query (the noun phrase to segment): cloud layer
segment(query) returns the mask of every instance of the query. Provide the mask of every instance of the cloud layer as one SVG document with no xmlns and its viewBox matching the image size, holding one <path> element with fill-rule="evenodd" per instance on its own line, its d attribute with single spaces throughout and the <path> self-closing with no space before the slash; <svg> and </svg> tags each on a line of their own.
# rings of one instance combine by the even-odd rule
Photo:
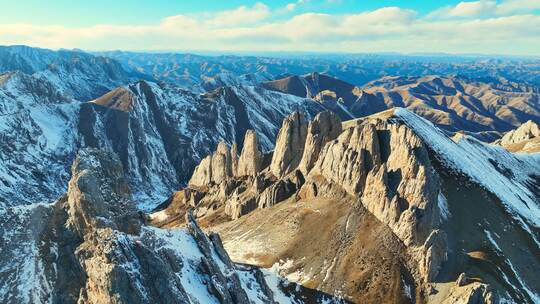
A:
<svg viewBox="0 0 540 304">
<path fill-rule="evenodd" d="M 24 44 L 52 48 L 80 48 L 92 50 L 108 50 L 115 49 L 140 50 L 258 51 L 356 52 L 432 52 L 540 55 L 540 16 L 537 12 L 540 7 L 540 2 L 535 0 L 521 0 L 461 2 L 455 6 L 443 7 L 423 16 L 414 11 L 396 7 L 386 7 L 371 11 L 346 14 L 294 13 L 298 6 L 305 4 L 306 0 L 300 0 L 278 9 L 272 9 L 262 3 L 220 12 L 170 16 L 151 26 L 103 24 L 73 28 L 55 25 L 46 26 L 29 24 L 0 24 L 0 44 Z"/>
</svg>

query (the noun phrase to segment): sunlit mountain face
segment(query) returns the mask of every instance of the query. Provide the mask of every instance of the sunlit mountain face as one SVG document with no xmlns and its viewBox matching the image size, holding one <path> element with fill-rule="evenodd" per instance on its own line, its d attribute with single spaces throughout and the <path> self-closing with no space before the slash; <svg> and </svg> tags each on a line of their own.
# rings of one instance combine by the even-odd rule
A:
<svg viewBox="0 0 540 304">
<path fill-rule="evenodd" d="M 540 303 L 540 56 L 540 5 L 534 1 L 380 1 L 376 3 L 319 0 L 203 3 L 199 2 L 106 3 L 100 0 L 86 6 L 62 1 L 47 4 L 27 2 L 4 5 L 0 26 L 0 303 L 515 303 Z"/>
</svg>

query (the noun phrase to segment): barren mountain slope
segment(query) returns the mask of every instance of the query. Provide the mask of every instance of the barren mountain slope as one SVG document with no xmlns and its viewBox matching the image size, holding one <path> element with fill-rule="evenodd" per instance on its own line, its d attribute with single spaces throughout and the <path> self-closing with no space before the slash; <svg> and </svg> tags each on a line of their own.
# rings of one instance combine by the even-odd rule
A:
<svg viewBox="0 0 540 304">
<path fill-rule="evenodd" d="M 344 118 L 360 117 L 372 114 L 394 107 L 405 107 L 435 123 L 445 130 L 454 132 L 463 131 L 471 133 L 483 139 L 492 140 L 498 137 L 500 133 L 510 130 L 529 120 L 540 122 L 540 101 L 538 91 L 531 87 L 522 87 L 514 83 L 492 81 L 487 83 L 460 77 L 442 77 L 436 76 L 414 77 L 385 77 L 371 82 L 360 88 L 323 74 L 314 73 L 302 76 L 294 76 L 261 84 L 266 88 L 298 96 L 314 98 Z"/>
</svg>

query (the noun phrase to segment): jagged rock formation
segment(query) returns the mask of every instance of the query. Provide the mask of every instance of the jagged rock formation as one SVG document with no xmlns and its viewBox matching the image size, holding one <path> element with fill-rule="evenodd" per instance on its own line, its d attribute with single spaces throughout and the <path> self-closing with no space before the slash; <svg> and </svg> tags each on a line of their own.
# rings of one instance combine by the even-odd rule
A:
<svg viewBox="0 0 540 304">
<path fill-rule="evenodd" d="M 321 114 L 316 116 L 309 124 L 307 132 L 307 136 L 302 158 L 298 167 L 305 174 L 309 172 L 313 167 L 318 158 L 320 151 L 325 145 L 328 142 L 333 140 L 341 133 L 342 129 L 341 121 L 337 115 L 332 112 L 322 112 Z"/>
<path fill-rule="evenodd" d="M 295 293 L 282 291 L 279 286 L 280 279 L 251 267 L 239 266 L 232 262 L 224 249 L 219 236 L 202 232 L 191 213 L 186 214 L 187 230 L 168 231 L 146 226 L 144 216 L 135 209 L 127 181 L 123 177 L 123 170 L 119 158 L 107 152 L 87 148 L 79 153 L 72 167 L 72 175 L 67 194 L 54 204 L 2 209 L 0 224 L 2 252 L 0 259 L 0 302 L 8 303 L 277 303 L 276 297 L 293 300 L 303 292 L 300 286 Z M 332 298 L 319 295 L 320 300 Z M 19 230 L 28 233 L 14 233 Z"/>
<path fill-rule="evenodd" d="M 310 268 L 318 269 L 328 275 L 305 280 L 329 293 L 341 292 L 355 295 L 348 298 L 353 301 L 370 302 L 381 295 L 377 287 L 352 285 L 360 279 L 350 272 L 334 272 L 335 266 L 344 269 L 350 266 L 349 259 L 365 246 L 376 244 L 378 250 L 390 250 L 388 258 L 396 262 L 361 260 L 359 268 L 382 280 L 400 279 L 402 283 L 392 287 L 411 301 L 440 303 L 446 301 L 489 303 L 511 299 L 534 303 L 538 296 L 530 287 L 540 283 L 523 268 L 522 260 L 536 259 L 533 254 L 507 256 L 496 269 L 506 269 L 504 275 L 495 275 L 480 266 L 468 266 L 466 260 L 475 265 L 477 246 L 488 243 L 495 254 L 500 254 L 499 244 L 515 239 L 501 237 L 500 243 L 493 240 L 489 233 L 495 223 L 492 218 L 520 219 L 522 226 L 514 224 L 515 233 L 524 243 L 535 242 L 538 217 L 525 214 L 511 193 L 518 193 L 534 215 L 540 207 L 533 201 L 538 195 L 533 172 L 538 165 L 524 170 L 523 160 L 476 142 L 465 149 L 465 139 L 454 139 L 463 143 L 456 144 L 436 128 L 410 112 L 397 110 L 341 124 L 335 115 L 323 112 L 317 115 L 305 132 L 301 131 L 306 124 L 298 113 L 285 119 L 271 162 L 267 162 L 256 175 L 242 176 L 229 175 L 217 183 L 203 184 L 181 190 L 167 208 L 151 216 L 155 225 L 173 226 L 181 224 L 176 214 L 182 214 L 187 207 L 195 207 L 202 224 L 225 233 L 225 247 L 231 251 L 235 259 L 268 267 L 292 257 L 295 265 L 284 273 L 293 277 L 294 269 L 306 275 Z M 483 203 L 498 206 L 498 215 L 486 215 L 481 212 L 475 213 L 487 226 L 477 230 L 478 219 L 463 223 L 454 213 L 461 214 L 461 200 L 445 186 L 464 179 L 471 180 L 473 192 L 484 187 L 493 194 L 479 194 Z M 317 230 L 317 225 L 323 225 L 321 220 L 291 210 L 308 208 L 313 203 L 319 211 L 336 218 L 324 224 L 327 231 L 345 231 L 343 235 L 324 236 L 321 242 L 307 238 L 304 226 Z M 505 180 L 506 192 L 490 184 L 484 184 L 469 161 L 483 163 L 493 182 Z M 354 230 L 368 223 L 386 239 L 385 245 L 366 239 L 358 239 L 357 233 L 370 235 L 375 232 Z M 442 284 L 446 279 L 456 280 L 464 270 L 482 278 L 474 281 L 461 280 L 452 287 Z M 334 260 L 331 265 L 319 261 L 315 253 L 335 242 L 339 249 L 332 251 L 329 246 L 325 260 Z M 531 173 L 522 180 L 515 180 L 513 170 Z M 506 277 L 521 281 L 518 285 L 500 283 Z M 383 275 L 375 273 L 380 267 L 391 270 Z M 465 247 L 455 236 L 471 240 Z M 338 284 L 325 283 L 331 274 Z M 466 177 L 456 177 L 449 172 L 462 172 Z M 465 157 L 462 164 L 452 157 Z M 285 227 L 273 230 L 278 223 Z M 237 247 L 254 251 L 244 252 Z M 501 210 L 506 202 L 513 202 Z M 471 229 L 468 237 L 464 229 Z M 291 239 L 283 239 L 283 235 L 289 235 Z M 384 295 L 395 298 L 397 294 Z M 511 270 L 519 264 L 519 270 Z M 297 249 L 306 246 L 306 251 Z M 533 246 L 536 253 L 540 248 Z M 356 214 L 353 221 L 350 214 Z"/>
<path fill-rule="evenodd" d="M 500 133 L 530 119 L 535 120 L 539 112 L 535 105 L 539 93 L 526 85 L 492 79 L 481 82 L 461 77 L 386 77 L 361 88 L 324 74 L 313 73 L 303 76 L 293 76 L 257 85 L 261 81 L 283 73 L 246 71 L 240 79 L 233 78 L 236 73 L 221 65 L 210 68 L 212 75 L 201 75 L 202 79 L 193 79 L 192 75 L 179 74 L 171 77 L 187 78 L 195 83 L 207 78 L 208 88 L 215 89 L 202 95 L 181 89 L 175 84 L 156 84 L 150 81 L 134 81 L 153 77 L 135 72 L 113 60 L 75 50 L 52 51 L 21 46 L 0 47 L 0 71 L 20 70 L 3 74 L 0 81 L 0 146 L 0 202 L 15 205 L 34 202 L 28 199 L 35 193 L 39 201 L 55 200 L 64 192 L 69 178 L 69 166 L 79 148 L 88 147 L 112 150 L 120 156 L 134 195 L 146 203 L 141 209 L 151 210 L 180 186 L 185 185 L 199 161 L 214 150 L 220 141 L 236 145 L 240 151 L 246 130 L 252 129 L 257 133 L 262 152 L 272 151 L 281 120 L 295 109 L 309 117 L 328 108 L 344 119 L 372 113 L 395 106 L 405 106 L 451 131 L 483 132 L 480 137 L 492 140 Z M 523 151 L 530 152 L 540 149 L 536 141 L 532 140 Z M 201 58 L 172 57 L 197 61 Z M 232 86 L 215 88 L 223 83 Z M 523 148 L 520 143 L 513 151 Z M 299 169 L 304 173 L 303 163 Z"/>
<path fill-rule="evenodd" d="M 196 167 L 192 177 L 189 182 L 189 185 L 196 186 L 202 186 L 215 184 L 219 184 L 224 181 L 225 181 L 233 176 L 233 163 L 230 148 L 224 143 L 222 142 L 218 144 L 217 150 L 214 154 L 203 159 L 200 165 Z"/>
<path fill-rule="evenodd" d="M 295 112 L 284 120 L 276 141 L 276 145 L 274 150 L 270 167 L 270 171 L 277 177 L 282 177 L 298 167 L 302 158 L 307 132 L 307 123 L 301 113 Z"/>
<path fill-rule="evenodd" d="M 540 136 L 540 129 L 537 124 L 529 120 L 518 128 L 507 133 L 497 142 L 504 146 L 517 143 L 534 138 Z"/>
<path fill-rule="evenodd" d="M 504 134 L 502 138 L 494 142 L 494 144 L 500 145 L 513 152 L 536 152 L 540 151 L 540 129 L 538 125 L 532 121 L 528 121 L 516 129 L 508 132 Z"/>
<path fill-rule="evenodd" d="M 242 151 L 238 161 L 236 170 L 233 170 L 236 176 L 242 177 L 243 176 L 256 176 L 258 172 L 260 172 L 262 168 L 264 157 L 263 153 L 260 151 L 258 139 L 255 132 L 248 130 L 245 135 Z M 237 153 L 233 151 L 231 154 L 236 161 Z"/>
</svg>

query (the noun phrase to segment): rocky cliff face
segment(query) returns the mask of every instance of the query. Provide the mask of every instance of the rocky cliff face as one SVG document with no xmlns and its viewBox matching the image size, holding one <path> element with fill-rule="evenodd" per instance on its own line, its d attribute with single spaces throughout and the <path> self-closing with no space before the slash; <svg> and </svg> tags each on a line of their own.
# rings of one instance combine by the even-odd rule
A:
<svg viewBox="0 0 540 304">
<path fill-rule="evenodd" d="M 279 297 L 294 299 L 295 293 L 284 295 L 279 286 L 280 280 L 251 267 L 238 266 L 232 262 L 223 248 L 219 235 L 203 233 L 191 213 L 186 214 L 187 229 L 183 230 L 163 230 L 146 226 L 145 217 L 135 209 L 128 183 L 123 177 L 123 171 L 120 159 L 113 154 L 99 150 L 85 149 L 79 153 L 72 167 L 72 175 L 66 195 L 54 204 L 2 209 L 2 217 L 0 221 L 2 253 L 0 260 L 0 300 L 4 303 L 275 303 Z"/>
<path fill-rule="evenodd" d="M 258 139 L 256 133 L 249 129 L 246 133 L 244 141 L 243 146 L 239 159 L 237 163 L 237 167 L 234 171 L 236 176 L 256 176 L 261 170 L 263 165 L 264 157 L 262 151 L 260 151 Z M 236 152 L 231 153 L 233 158 L 236 158 Z"/>
<path fill-rule="evenodd" d="M 347 238 L 358 239 L 351 227 L 373 219 L 389 230 L 388 239 L 401 244 L 391 254 L 400 266 L 380 266 L 384 261 L 362 264 L 361 268 L 375 276 L 375 269 L 386 267 L 393 269 L 387 275 L 401 277 L 403 293 L 414 294 L 410 298 L 435 303 L 459 298 L 463 302 L 476 300 L 488 303 L 510 299 L 532 302 L 536 301 L 537 294 L 527 288 L 499 282 L 513 276 L 523 286 L 533 286 L 539 282 L 523 268 L 510 270 L 503 275 L 493 277 L 490 271 L 479 266 L 467 266 L 467 259 L 476 259 L 478 247 L 487 242 L 489 249 L 480 250 L 481 254 L 491 251 L 500 252 L 497 246 L 513 239 L 501 236 L 499 242 L 491 239 L 490 231 L 496 231 L 491 216 L 512 220 L 513 214 L 519 206 L 507 205 L 508 211 L 503 211 L 501 201 L 515 201 L 507 195 L 521 191 L 521 199 L 537 197 L 532 174 L 523 180 L 508 180 L 508 193 L 476 180 L 476 171 L 461 168 L 467 164 L 456 164 L 452 158 L 461 148 L 432 125 L 407 110 L 392 111 L 342 124 L 335 115 L 322 112 L 308 125 L 298 112 L 285 119 L 270 161 L 266 162 L 257 174 L 239 175 L 233 173 L 220 175 L 220 179 L 208 183 L 195 172 L 197 184 L 178 192 L 167 208 L 152 216 L 154 224 L 168 226 L 181 224 L 176 215 L 184 213 L 187 207 L 194 207 L 202 223 L 225 233 L 226 248 L 233 251 L 236 259 L 254 262 L 252 257 L 275 251 L 269 258 L 277 263 L 287 257 L 297 257 L 292 268 L 307 275 L 307 265 L 329 272 L 335 267 L 347 267 L 346 258 L 357 253 L 357 249 L 348 242 L 342 243 L 337 256 L 329 250 L 325 259 L 334 259 L 333 266 L 318 262 L 316 256 L 306 252 L 303 257 L 291 248 L 301 246 L 325 246 L 337 239 L 324 240 L 324 244 L 312 240 L 293 246 L 294 240 L 303 237 L 302 227 L 316 224 L 320 221 L 284 209 L 311 203 L 322 206 L 318 210 L 325 210 L 324 203 L 335 204 L 336 208 L 352 208 L 337 202 L 346 202 L 360 211 L 354 225 L 348 217 L 344 226 L 339 222 L 325 224 L 331 232 L 345 229 Z M 476 225 L 478 219 L 464 223 L 454 217 L 453 213 L 460 214 L 467 205 L 444 185 L 463 183 L 463 179 L 471 181 L 465 187 L 476 189 L 487 187 L 488 194 L 480 204 L 498 205 L 500 215 L 490 215 L 482 220 L 487 226 L 479 230 Z M 491 152 L 489 146 L 477 142 L 475 156 L 470 155 L 467 161 L 486 162 L 495 168 L 490 177 L 495 183 L 514 176 L 509 170 L 520 170 L 521 165 L 510 165 L 508 161 L 519 163 L 526 161 L 498 151 Z M 535 216 L 527 218 L 517 209 L 517 216 L 524 225 L 514 225 L 516 235 L 526 243 L 537 240 Z M 368 294 L 377 293 L 377 288 L 361 287 L 365 295 L 357 294 L 359 288 L 350 286 L 339 291 L 357 295 L 348 299 L 355 301 L 371 301 Z M 291 223 L 274 233 L 269 231 L 253 232 L 276 218 L 284 218 L 273 224 L 290 220 L 283 214 L 291 214 Z M 456 287 L 440 284 L 448 280 L 458 280 L 458 275 L 464 272 L 480 276 L 480 280 L 467 283 L 456 283 Z M 536 259 L 533 255 L 508 255 L 498 269 L 522 263 L 523 259 Z M 261 252 L 242 241 L 245 235 L 251 235 L 244 241 L 250 243 L 267 240 Z M 360 279 L 336 273 L 334 279 L 347 285 L 349 281 Z M 327 292 L 334 293 L 321 277 L 312 282 Z M 214 165 L 215 154 L 210 159 L 198 166 L 208 168 Z M 527 204 L 534 214 L 539 205 L 532 201 Z M 256 264 L 270 266 L 267 259 L 255 259 Z M 215 153 L 227 155 L 228 149 L 222 147 Z M 455 235 L 470 241 L 465 247 Z M 367 239 L 353 241 L 367 247 Z M 460 172 L 466 177 L 457 177 L 447 172 Z M 281 234 L 290 234 L 290 240 L 283 240 Z M 240 247 L 248 249 L 249 255 L 236 248 Z M 228 225 L 230 219 L 243 223 Z M 253 142 L 251 132 L 246 142 Z M 258 162 L 251 158 L 252 168 Z M 219 168 L 225 168 L 224 163 L 220 161 Z M 332 236 L 342 241 L 344 236 Z M 370 235 L 371 231 L 358 232 Z M 517 190 L 524 186 L 529 190 Z M 463 234 L 469 229 L 470 235 Z"/>
<path fill-rule="evenodd" d="M 79 111 L 78 104 L 74 101 L 64 96 L 52 83 L 40 80 L 20 72 L 13 72 L 0 75 L 0 203 L 3 207 L 55 200 L 65 190 L 69 176 L 69 165 L 73 160 L 78 140 L 76 119 Z"/>
<path fill-rule="evenodd" d="M 210 159 L 204 160 L 203 169 L 210 170 L 203 183 L 221 181 L 224 177 L 231 176 L 237 164 L 232 164 L 231 149 L 218 143 L 235 144 L 243 150 L 243 138 L 246 131 L 252 128 L 257 134 L 261 152 L 273 149 L 273 141 L 279 129 L 278 121 L 295 108 L 299 108 L 310 117 L 323 109 L 316 103 L 252 87 L 241 87 L 222 88 L 204 95 L 198 95 L 170 86 L 163 86 L 146 82 L 139 82 L 106 95 L 82 106 L 79 128 L 85 146 L 111 149 L 119 155 L 124 165 L 128 179 L 137 196 L 156 202 L 152 205 L 143 208 L 151 208 L 162 202 L 173 190 L 188 182 L 196 164 L 219 145 L 219 151 Z M 244 162 L 240 162 L 240 169 L 245 171 Z M 192 181 L 196 183 L 198 172 Z M 236 151 L 234 161 L 238 161 Z M 280 102 L 269 102 L 276 99 Z"/>
</svg>

